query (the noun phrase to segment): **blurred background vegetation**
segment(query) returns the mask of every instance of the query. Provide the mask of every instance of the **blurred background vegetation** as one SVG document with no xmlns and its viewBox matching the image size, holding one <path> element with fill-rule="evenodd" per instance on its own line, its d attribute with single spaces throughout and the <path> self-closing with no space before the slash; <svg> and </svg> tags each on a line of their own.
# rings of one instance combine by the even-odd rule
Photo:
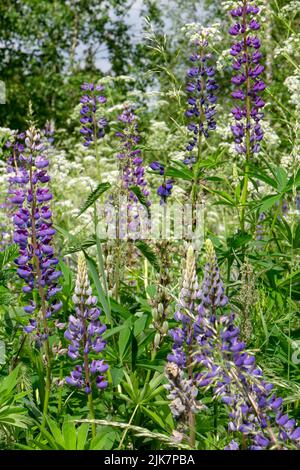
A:
<svg viewBox="0 0 300 470">
<path fill-rule="evenodd" d="M 164 34 L 168 34 L 168 40 L 164 43 L 169 64 L 175 61 L 182 36 L 179 29 L 186 23 L 198 22 L 205 23 L 224 19 L 219 0 L 171 0 L 38 0 L 2 0 L 0 7 L 0 79 L 5 82 L 7 93 L 7 105 L 0 107 L 0 125 L 16 129 L 24 127 L 29 100 L 31 100 L 39 124 L 43 125 L 47 119 L 54 119 L 58 128 L 64 125 L 80 95 L 79 84 L 84 80 L 95 80 L 108 73 L 112 75 L 132 75 L 137 79 L 136 86 L 144 92 L 153 80 L 153 75 L 148 73 L 161 59 L 149 48 L 145 35 L 148 31 L 150 22 L 158 40 L 163 41 Z M 275 25 L 272 34 L 275 40 L 280 41 L 281 24 Z M 290 2 L 286 0 L 273 1 L 279 8 Z"/>
</svg>

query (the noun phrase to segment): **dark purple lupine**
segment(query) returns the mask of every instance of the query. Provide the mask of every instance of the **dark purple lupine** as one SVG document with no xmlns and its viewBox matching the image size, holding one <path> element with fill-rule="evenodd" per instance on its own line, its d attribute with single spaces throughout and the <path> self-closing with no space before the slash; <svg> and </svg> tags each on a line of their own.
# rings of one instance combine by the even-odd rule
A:
<svg viewBox="0 0 300 470">
<path fill-rule="evenodd" d="M 103 340 L 102 336 L 106 329 L 106 326 L 100 322 L 101 311 L 97 306 L 98 298 L 92 295 L 92 290 L 88 276 L 85 258 L 81 252 L 78 259 L 78 267 L 77 276 L 73 301 L 75 305 L 75 314 L 69 316 L 69 321 L 68 328 L 65 333 L 65 337 L 70 343 L 68 350 L 68 355 L 72 360 L 81 362 L 81 364 L 76 365 L 74 369 L 66 379 L 66 384 L 82 389 L 89 395 L 92 391 L 93 382 L 99 390 L 107 387 L 108 383 L 103 374 L 108 370 L 108 365 L 99 356 L 106 346 L 106 342 Z"/>
<path fill-rule="evenodd" d="M 81 89 L 85 92 L 81 98 L 80 122 L 82 126 L 79 132 L 83 135 L 84 141 L 84 146 L 89 147 L 93 141 L 94 143 L 99 139 L 103 138 L 105 133 L 105 128 L 107 125 L 107 120 L 103 117 L 98 117 L 97 114 L 98 107 L 102 105 L 106 102 L 106 97 L 101 93 L 104 89 L 104 85 L 96 85 L 93 83 L 88 83 L 86 82 L 81 85 Z"/>
<path fill-rule="evenodd" d="M 185 156 L 184 163 L 191 166 L 200 159 L 201 145 L 202 136 L 208 138 L 211 131 L 216 129 L 215 113 L 216 113 L 215 105 L 217 100 L 215 93 L 218 88 L 218 86 L 214 78 L 215 74 L 215 70 L 211 63 L 212 54 L 208 52 L 209 43 L 204 37 L 203 39 L 197 38 L 194 44 L 196 51 L 190 55 L 190 59 L 192 66 L 187 73 L 187 81 L 186 90 L 188 97 L 188 108 L 184 115 L 189 119 L 188 128 L 192 137 L 185 150 L 189 153 Z"/>
<path fill-rule="evenodd" d="M 300 441 L 300 428 L 296 428 L 296 422 L 283 412 L 282 405 L 282 399 L 273 393 L 273 385 L 267 382 L 264 378 L 262 370 L 257 366 L 254 355 L 246 350 L 246 346 L 239 336 L 239 329 L 235 323 L 234 314 L 221 311 L 228 303 L 220 276 L 216 257 L 212 243 L 209 240 L 206 244 L 208 262 L 202 289 L 201 300 L 197 322 L 199 330 L 197 338 L 199 349 L 195 355 L 195 359 L 202 368 L 197 377 L 197 384 L 204 390 L 213 389 L 214 397 L 220 397 L 222 401 L 229 409 L 229 431 L 242 434 L 244 438 L 242 447 L 257 450 L 269 448 L 298 448 Z M 233 441 L 227 448 L 237 450 L 237 443 Z"/>
<path fill-rule="evenodd" d="M 233 58 L 232 66 L 234 74 L 231 80 L 235 88 L 231 95 L 237 102 L 236 106 L 231 110 L 236 122 L 232 127 L 233 134 L 236 144 L 237 153 L 244 154 L 248 160 L 251 154 L 260 152 L 260 143 L 263 138 L 263 131 L 261 127 L 260 122 L 264 115 L 262 111 L 265 103 L 259 94 L 266 88 L 266 86 L 260 75 L 264 72 L 264 67 L 260 62 L 262 58 L 262 54 L 260 51 L 261 42 L 257 35 L 257 31 L 261 28 L 255 16 L 261 11 L 252 0 L 237 0 L 237 7 L 230 12 L 235 22 L 229 30 L 230 35 L 234 36 L 235 40 L 232 44 L 230 52 Z"/>
<path fill-rule="evenodd" d="M 161 184 L 157 190 L 157 193 L 160 197 L 160 203 L 161 205 L 165 205 L 167 201 L 167 199 L 171 196 L 174 182 L 172 179 L 166 179 L 165 172 L 165 165 L 158 162 L 158 161 L 154 161 L 149 164 L 150 168 L 161 176 L 164 176 L 163 183 Z"/>
<path fill-rule="evenodd" d="M 18 275 L 24 282 L 23 291 L 29 303 L 24 307 L 24 311 L 31 315 L 30 324 L 23 329 L 28 333 L 35 332 L 37 344 L 48 338 L 49 330 L 47 320 L 54 313 L 58 312 L 63 304 L 55 296 L 62 290 L 58 283 L 61 272 L 57 270 L 58 260 L 55 256 L 52 241 L 55 231 L 52 221 L 52 213 L 49 204 L 53 196 L 46 184 L 51 180 L 47 170 L 49 162 L 44 154 L 44 145 L 40 138 L 40 133 L 33 126 L 26 132 L 25 145 L 19 144 L 14 150 L 8 162 L 9 180 L 9 201 L 16 208 L 13 215 L 14 231 L 13 241 L 19 245 L 19 257 L 15 260 Z M 37 291 L 39 296 L 37 301 L 34 291 Z"/>
</svg>

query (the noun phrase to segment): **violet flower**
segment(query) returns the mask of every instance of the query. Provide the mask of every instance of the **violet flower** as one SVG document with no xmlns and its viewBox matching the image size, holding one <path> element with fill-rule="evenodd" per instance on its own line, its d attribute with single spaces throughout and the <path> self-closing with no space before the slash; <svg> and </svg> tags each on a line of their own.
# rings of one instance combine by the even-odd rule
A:
<svg viewBox="0 0 300 470">
<path fill-rule="evenodd" d="M 211 63 L 212 54 L 207 51 L 209 44 L 206 38 L 198 38 L 194 43 L 196 51 L 190 55 L 190 62 L 192 62 L 192 66 L 187 73 L 187 81 L 186 90 L 188 97 L 187 101 L 189 106 L 185 114 L 189 120 L 188 127 L 192 137 L 189 143 L 186 147 L 187 154 L 184 160 L 185 164 L 192 166 L 195 162 L 199 160 L 201 148 L 201 141 L 202 135 L 208 139 L 210 132 L 216 129 L 215 113 L 216 113 L 215 105 L 217 100 L 214 92 L 219 88 L 214 78 L 215 74 L 215 70 Z M 198 147 L 195 153 L 195 147 Z"/>
<path fill-rule="evenodd" d="M 127 190 L 132 186 L 138 186 L 146 198 L 149 206 L 150 204 L 149 195 L 149 191 L 147 187 L 147 182 L 145 178 L 145 169 L 143 165 L 143 159 L 141 155 L 141 151 L 138 147 L 140 140 L 140 136 L 137 121 L 137 117 L 130 106 L 125 106 L 123 112 L 118 116 L 118 120 L 123 124 L 123 128 L 115 134 L 121 141 L 121 152 L 117 155 L 119 160 L 122 182 L 122 187 Z M 139 201 L 138 200 L 135 194 L 130 191 L 129 195 L 129 199 L 135 202 Z"/>
<path fill-rule="evenodd" d="M 262 370 L 257 366 L 254 355 L 247 351 L 245 343 L 240 340 L 239 329 L 235 323 L 234 314 L 221 311 L 228 303 L 220 276 L 216 257 L 211 240 L 206 241 L 207 263 L 202 289 L 198 321 L 198 334 L 197 339 L 199 347 L 194 357 L 197 362 L 202 368 L 196 378 L 196 384 L 204 390 L 212 389 L 215 397 L 220 397 L 222 401 L 229 409 L 229 431 L 237 433 L 238 432 L 245 436 L 244 446 L 252 450 L 267 449 L 298 448 L 300 441 L 300 428 L 296 428 L 296 422 L 283 412 L 282 399 L 273 393 L 273 385 L 265 380 Z"/>
<path fill-rule="evenodd" d="M 86 93 L 81 98 L 80 122 L 82 125 L 80 132 L 83 136 L 84 140 L 84 146 L 89 147 L 92 142 L 96 142 L 99 139 L 103 138 L 105 133 L 105 128 L 107 125 L 107 120 L 103 117 L 99 117 L 97 115 L 98 107 L 106 102 L 106 98 L 101 93 L 104 89 L 104 85 L 96 85 L 92 83 L 86 83 L 86 82 L 81 85 L 81 89 Z"/>
<path fill-rule="evenodd" d="M 178 304 L 174 317 L 180 326 L 170 330 L 169 333 L 173 340 L 172 352 L 166 357 L 169 363 L 167 367 L 166 372 L 169 382 L 168 390 L 170 391 L 169 399 L 171 399 L 171 410 L 175 419 L 179 419 L 180 429 L 182 432 L 184 426 L 186 431 L 189 429 L 189 441 L 192 448 L 195 444 L 195 414 L 197 409 L 195 400 L 197 396 L 197 390 L 194 386 L 196 377 L 194 367 L 195 363 L 194 358 L 195 347 L 197 347 L 197 336 L 195 328 L 195 320 L 197 313 L 197 305 L 199 297 L 199 289 L 196 271 L 194 249 L 190 245 L 187 251 L 186 265 L 183 276 L 183 282 Z"/>
<path fill-rule="evenodd" d="M 234 74 L 231 80 L 236 89 L 232 93 L 232 97 L 239 103 L 231 110 L 236 122 L 232 127 L 232 131 L 236 144 L 236 149 L 238 153 L 246 155 L 247 159 L 253 153 L 258 153 L 260 150 L 260 143 L 263 138 L 263 131 L 259 123 L 264 115 L 262 111 L 265 103 L 259 94 L 267 87 L 260 76 L 264 71 L 264 66 L 260 64 L 262 54 L 260 51 L 261 43 L 257 35 L 260 25 L 256 19 L 256 16 L 260 10 L 252 0 L 237 0 L 237 7 L 231 11 L 231 15 L 236 22 L 229 30 L 229 34 L 236 38 L 232 45 L 230 52 L 233 58 L 232 66 Z"/>
<path fill-rule="evenodd" d="M 71 359 L 75 361 L 83 361 L 83 365 L 76 365 L 74 369 L 66 379 L 67 384 L 84 390 L 89 395 L 92 391 L 93 382 L 99 390 L 107 387 L 108 383 L 103 374 L 108 370 L 108 365 L 99 356 L 106 346 L 106 342 L 103 340 L 102 335 L 106 330 L 106 326 L 99 321 L 101 311 L 97 306 L 98 298 L 92 295 L 92 290 L 88 276 L 85 258 L 82 252 L 78 258 L 78 267 L 77 276 L 73 301 L 75 305 L 75 315 L 70 315 L 68 328 L 65 333 L 65 337 L 70 343 L 68 350 L 68 354 Z"/>
<path fill-rule="evenodd" d="M 169 362 L 174 362 L 179 366 L 185 368 L 192 360 L 191 353 L 194 346 L 195 337 L 194 324 L 198 309 L 198 301 L 200 294 L 197 276 L 196 274 L 194 250 L 190 245 L 187 252 L 186 265 L 183 275 L 183 281 L 176 312 L 175 311 L 174 318 L 180 326 L 170 330 L 169 333 L 173 340 L 173 346 L 172 353 L 169 354 L 167 358 Z"/>
<path fill-rule="evenodd" d="M 161 205 L 165 205 L 167 203 L 167 199 L 171 196 L 174 181 L 171 179 L 166 180 L 165 173 L 165 165 L 162 164 L 156 161 L 152 161 L 149 165 L 150 168 L 155 172 L 162 176 L 164 176 L 164 180 L 157 190 L 157 193 L 160 197 L 160 203 Z"/>
<path fill-rule="evenodd" d="M 165 368 L 165 374 L 168 380 L 168 384 L 164 385 L 169 393 L 167 397 L 170 401 L 170 408 L 173 416 L 177 423 L 177 429 L 179 432 L 183 432 L 188 428 L 189 422 L 189 413 L 191 412 L 195 414 L 199 408 L 199 407 L 196 401 L 196 397 L 199 392 L 193 383 L 193 380 L 185 378 L 183 370 L 175 363 L 169 362 Z"/>
<path fill-rule="evenodd" d="M 141 204 L 138 197 L 130 188 L 137 187 L 143 196 L 147 206 L 151 205 L 147 183 L 145 176 L 145 170 L 141 150 L 138 145 L 140 141 L 140 136 L 137 121 L 137 117 L 131 107 L 126 105 L 122 113 L 118 116 L 118 120 L 122 123 L 122 128 L 115 134 L 121 141 L 120 151 L 117 156 L 118 157 L 120 178 L 121 185 L 119 195 L 123 199 L 118 202 L 119 211 L 122 203 L 122 209 L 119 217 L 120 227 L 119 231 L 123 238 L 127 237 L 130 240 L 135 240 L 141 237 L 141 232 L 143 227 L 149 227 L 148 213 Z"/>
<path fill-rule="evenodd" d="M 24 283 L 23 290 L 29 303 L 24 307 L 24 311 L 31 315 L 29 325 L 23 329 L 28 333 L 35 332 L 37 344 L 48 337 L 49 331 L 47 323 L 47 319 L 60 310 L 62 304 L 55 296 L 62 290 L 58 283 L 61 272 L 57 270 L 58 260 L 55 256 L 52 241 L 56 232 L 52 222 L 52 213 L 49 204 L 53 196 L 46 184 L 51 180 L 47 170 L 49 162 L 44 154 L 44 145 L 41 141 L 39 132 L 32 126 L 26 133 L 25 145 L 18 143 L 8 161 L 9 183 L 9 201 L 16 208 L 13 215 L 14 231 L 13 241 L 19 245 L 19 255 L 15 262 L 17 266 L 17 273 Z M 36 302 L 34 290 L 38 291 L 39 296 Z"/>
</svg>

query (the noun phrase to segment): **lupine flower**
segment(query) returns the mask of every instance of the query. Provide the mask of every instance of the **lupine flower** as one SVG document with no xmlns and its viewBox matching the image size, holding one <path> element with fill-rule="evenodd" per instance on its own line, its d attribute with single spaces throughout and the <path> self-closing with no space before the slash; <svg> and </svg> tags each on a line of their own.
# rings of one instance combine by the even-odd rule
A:
<svg viewBox="0 0 300 470">
<path fill-rule="evenodd" d="M 142 216 L 146 225 L 148 215 L 139 202 L 138 198 L 135 193 L 129 189 L 132 187 L 138 187 L 145 198 L 146 203 L 149 207 L 151 204 L 149 197 L 149 191 L 147 187 L 147 182 L 145 178 L 145 171 L 141 150 L 138 146 L 140 140 L 140 136 L 137 121 L 137 117 L 134 113 L 131 107 L 126 105 L 122 113 L 118 116 L 118 120 L 123 124 L 122 129 L 115 134 L 121 141 L 121 150 L 118 154 L 119 167 L 121 183 L 120 196 L 125 199 L 125 203 L 121 201 L 125 211 L 120 216 L 120 223 L 121 225 L 120 232 L 125 232 L 131 240 L 140 238 L 141 218 Z"/>
<path fill-rule="evenodd" d="M 171 329 L 169 333 L 173 340 L 173 347 L 172 352 L 168 356 L 168 361 L 176 363 L 179 366 L 185 368 L 192 361 L 191 352 L 193 346 L 195 335 L 194 324 L 197 313 L 197 305 L 200 294 L 196 272 L 194 250 L 190 245 L 187 251 L 186 266 L 183 275 L 183 281 L 176 312 L 175 311 L 174 318 L 181 326 Z"/>
<path fill-rule="evenodd" d="M 196 406 L 197 389 L 194 387 L 196 377 L 194 369 L 194 351 L 197 344 L 196 340 L 195 319 L 197 312 L 197 300 L 199 296 L 198 282 L 196 272 L 194 250 L 190 245 L 187 251 L 186 265 L 183 277 L 183 283 L 176 312 L 174 318 L 181 325 L 169 331 L 169 333 L 173 340 L 173 346 L 172 351 L 167 358 L 169 362 L 166 371 L 167 376 L 169 380 L 169 399 L 171 399 L 171 410 L 175 418 L 179 420 L 181 430 L 189 431 L 189 440 L 192 447 L 195 445 L 195 411 L 202 405 Z"/>
<path fill-rule="evenodd" d="M 260 10 L 252 0 L 237 0 L 237 7 L 231 11 L 231 15 L 236 22 L 229 30 L 229 34 L 236 38 L 232 45 L 230 52 L 233 58 L 232 66 L 234 73 L 231 81 L 236 88 L 232 93 L 232 97 L 237 101 L 237 105 L 231 110 L 236 122 L 232 127 L 232 131 L 236 144 L 236 149 L 238 153 L 243 154 L 249 157 L 249 153 L 258 153 L 260 150 L 260 143 L 263 138 L 263 131 L 259 123 L 264 115 L 262 111 L 265 103 L 259 94 L 267 87 L 260 76 L 264 71 L 264 66 L 260 64 L 262 56 L 260 49 L 261 44 L 260 40 L 257 36 L 257 32 L 260 28 L 260 24 L 257 22 L 256 17 Z"/>
<path fill-rule="evenodd" d="M 103 374 L 108 370 L 108 365 L 99 357 L 105 348 L 106 344 L 102 336 L 107 327 L 99 321 L 101 311 L 97 306 L 98 298 L 92 295 L 92 290 L 88 276 L 84 254 L 80 253 L 78 260 L 78 267 L 77 276 L 73 301 L 75 305 L 75 314 L 69 316 L 69 321 L 68 328 L 65 333 L 65 337 L 70 343 L 68 350 L 68 356 L 75 361 L 83 361 L 82 365 L 76 365 L 74 369 L 66 379 L 67 384 L 84 390 L 87 394 L 92 393 L 92 384 L 94 383 L 98 389 L 103 389 L 107 387 L 108 383 Z"/>
<path fill-rule="evenodd" d="M 193 380 L 185 378 L 183 370 L 175 363 L 170 362 L 165 366 L 165 374 L 168 380 L 168 383 L 165 387 L 169 393 L 167 397 L 170 401 L 170 407 L 172 414 L 176 420 L 177 424 L 177 430 L 183 432 L 187 429 L 189 422 L 189 412 L 195 413 L 199 407 L 196 401 L 196 397 L 198 393 L 197 389 L 193 384 Z"/>
<path fill-rule="evenodd" d="M 160 203 L 161 205 L 165 205 L 167 201 L 167 200 L 171 195 L 174 181 L 170 179 L 167 180 L 161 184 L 157 190 L 157 193 L 160 197 Z"/>
<path fill-rule="evenodd" d="M 150 168 L 154 171 L 158 173 L 159 175 L 164 176 L 164 180 L 157 190 L 157 193 L 160 197 L 160 203 L 161 205 L 165 205 L 167 201 L 168 197 L 170 197 L 172 192 L 173 186 L 174 181 L 170 179 L 166 180 L 165 175 L 165 165 L 162 164 L 156 161 L 154 161 L 149 164 Z"/>
<path fill-rule="evenodd" d="M 133 186 L 138 186 L 147 199 L 149 195 L 149 191 L 147 188 L 147 183 L 145 177 L 145 170 L 143 164 L 143 159 L 141 155 L 141 151 L 138 147 L 140 140 L 139 131 L 137 121 L 137 117 L 130 106 L 125 106 L 123 112 L 118 116 L 118 120 L 123 123 L 123 129 L 117 132 L 116 136 L 121 139 L 122 145 L 121 153 L 117 154 L 120 164 L 123 188 L 127 189 Z M 133 192 L 130 192 L 129 196 L 132 201 L 137 202 L 138 200 L 136 196 Z M 150 201 L 148 198 L 148 205 L 150 205 Z"/>
<path fill-rule="evenodd" d="M 188 108 L 185 114 L 189 120 L 188 129 L 193 136 L 186 148 L 188 153 L 185 158 L 184 163 L 188 165 L 192 165 L 199 159 L 198 150 L 195 153 L 195 147 L 201 143 L 202 135 L 208 139 L 210 131 L 216 130 L 215 112 L 216 114 L 215 106 L 217 99 L 215 95 L 218 86 L 214 78 L 215 74 L 214 67 L 210 64 L 212 56 L 207 50 L 209 44 L 207 39 L 204 35 L 202 38 L 198 37 L 194 42 L 196 51 L 190 55 L 190 59 L 192 66 L 187 73 L 187 83 L 186 90 L 188 97 Z"/>
<path fill-rule="evenodd" d="M 81 89 L 85 92 L 81 99 L 80 122 L 82 126 L 80 132 L 83 136 L 84 140 L 84 146 L 88 147 L 93 142 L 104 137 L 105 129 L 107 125 L 107 120 L 103 117 L 97 116 L 98 107 L 102 105 L 106 102 L 106 98 L 101 93 L 104 89 L 104 85 L 96 85 L 92 83 L 86 83 L 86 82 L 81 85 Z"/>
<path fill-rule="evenodd" d="M 51 146 L 54 142 L 54 135 L 55 131 L 54 126 L 54 122 L 50 120 L 47 120 L 44 128 L 42 131 L 43 136 L 46 138 L 47 141 Z"/>
<path fill-rule="evenodd" d="M 33 126 L 26 132 L 25 145 L 18 143 L 8 161 L 9 183 L 9 201 L 16 208 L 13 215 L 13 221 L 15 229 L 13 239 L 15 243 L 19 245 L 19 255 L 15 262 L 17 266 L 17 273 L 24 283 L 23 290 L 29 303 L 24 308 L 25 312 L 31 315 L 30 323 L 24 330 L 29 333 L 35 332 L 37 341 L 47 339 L 48 333 L 47 318 L 60 310 L 62 303 L 56 298 L 56 294 L 60 292 L 61 288 L 58 283 L 61 272 L 56 269 L 58 261 L 54 254 L 54 249 L 52 245 L 52 239 L 56 232 L 52 222 L 52 213 L 49 204 L 53 196 L 46 184 L 51 180 L 47 170 L 49 162 L 44 154 L 44 145 L 41 141 L 39 132 Z M 34 290 L 38 291 L 40 300 L 37 304 L 34 300 Z M 37 315 L 40 310 L 42 315 Z"/>
<path fill-rule="evenodd" d="M 199 315 L 197 322 L 199 327 L 197 340 L 200 349 L 194 357 L 202 367 L 202 371 L 197 375 L 196 382 L 203 390 L 213 389 L 215 397 L 220 397 L 222 401 L 229 409 L 229 432 L 239 432 L 246 437 L 247 446 L 252 450 L 256 450 L 268 448 L 279 448 L 298 447 L 300 440 L 300 428 L 296 427 L 295 420 L 291 419 L 282 410 L 282 399 L 273 393 L 273 385 L 267 382 L 264 378 L 262 370 L 257 366 L 254 355 L 247 352 L 245 343 L 240 340 L 240 332 L 235 323 L 234 314 L 221 311 L 229 301 L 225 295 L 213 246 L 209 239 L 206 244 L 208 262 L 203 284 L 201 297 L 202 301 L 199 310 Z"/>
<path fill-rule="evenodd" d="M 160 175 L 163 176 L 165 172 L 165 168 L 164 165 L 156 161 L 154 161 L 150 163 L 149 166 L 153 171 L 158 172 L 159 172 Z"/>
</svg>

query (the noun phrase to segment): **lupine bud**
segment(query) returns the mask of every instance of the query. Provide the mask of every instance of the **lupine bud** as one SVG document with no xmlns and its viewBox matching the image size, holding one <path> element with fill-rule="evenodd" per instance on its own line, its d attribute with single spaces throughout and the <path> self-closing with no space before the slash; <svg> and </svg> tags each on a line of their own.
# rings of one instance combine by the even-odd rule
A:
<svg viewBox="0 0 300 470">
<path fill-rule="evenodd" d="M 158 348 L 160 344 L 160 333 L 157 332 L 155 335 L 154 340 L 154 344 L 155 348 Z"/>
<path fill-rule="evenodd" d="M 169 326 L 167 321 L 165 321 L 164 323 L 163 321 L 162 329 L 162 333 L 165 334 L 168 332 Z"/>
</svg>

